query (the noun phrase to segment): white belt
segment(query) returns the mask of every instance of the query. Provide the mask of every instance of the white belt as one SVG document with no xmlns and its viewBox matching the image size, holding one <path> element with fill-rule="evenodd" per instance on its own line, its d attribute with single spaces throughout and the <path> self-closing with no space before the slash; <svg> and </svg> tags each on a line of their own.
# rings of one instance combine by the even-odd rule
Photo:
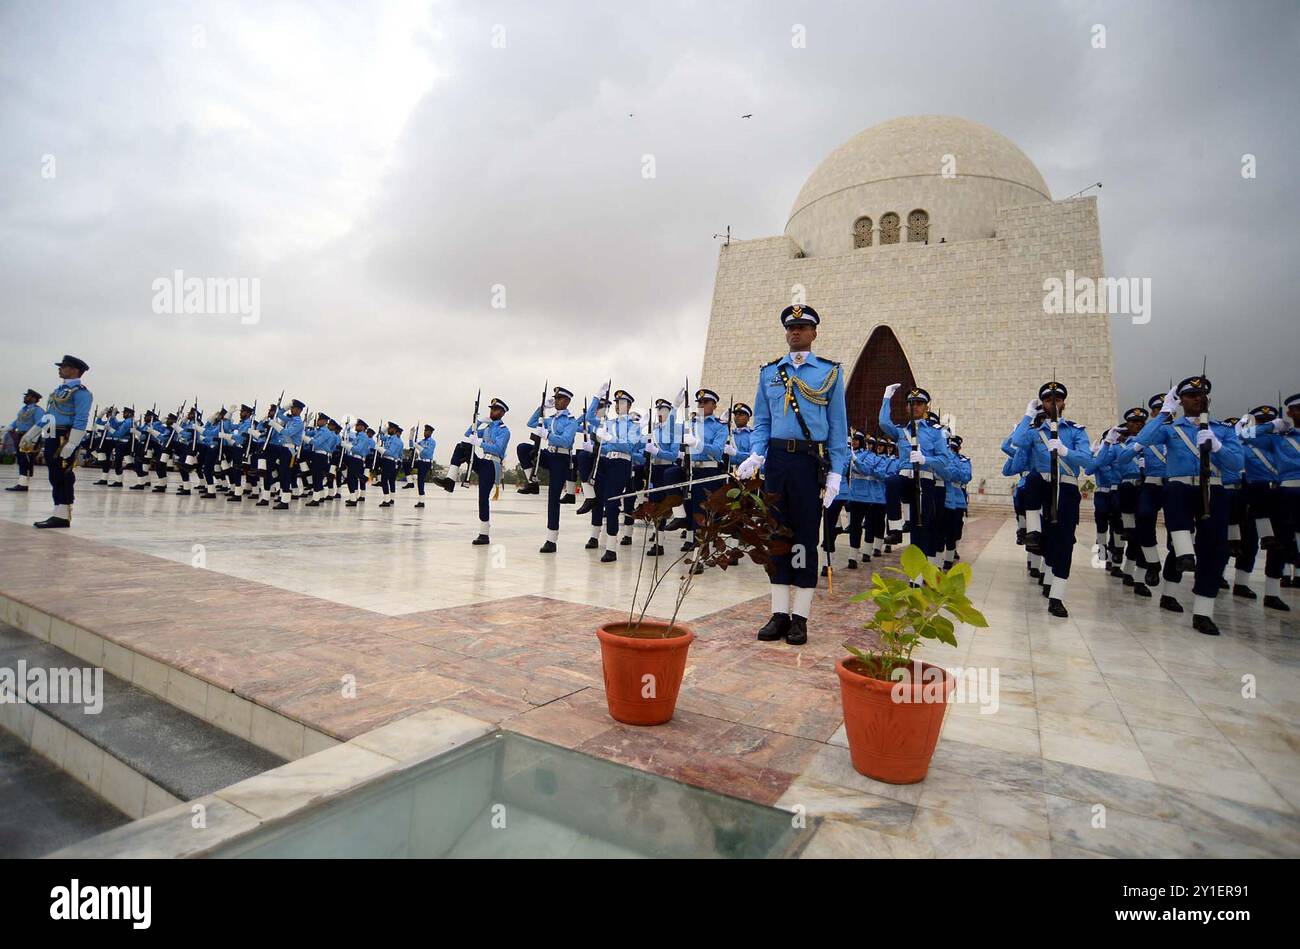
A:
<svg viewBox="0 0 1300 949">
<path fill-rule="evenodd" d="M 571 448 L 549 447 L 546 450 L 553 454 L 562 455 L 570 455 L 572 450 Z"/>
<path fill-rule="evenodd" d="M 1300 479 L 1288 479 L 1280 482 L 1278 486 L 1286 488 L 1300 488 Z"/>
<path fill-rule="evenodd" d="M 1167 483 L 1175 483 L 1199 486 L 1200 480 L 1200 475 L 1194 476 L 1172 476 L 1165 479 Z M 1208 480 L 1211 485 L 1217 485 L 1222 486 L 1222 481 L 1220 477 L 1216 476 L 1211 476 Z"/>
<path fill-rule="evenodd" d="M 692 467 L 697 469 L 710 470 L 720 467 L 720 462 L 714 461 L 695 461 L 692 459 Z"/>
<path fill-rule="evenodd" d="M 1112 486 L 1099 486 L 1094 489 L 1096 494 L 1108 493 L 1112 490 Z"/>
<path fill-rule="evenodd" d="M 630 460 L 630 453 L 611 451 L 603 454 L 604 458 L 612 460 Z"/>
<path fill-rule="evenodd" d="M 1151 483 L 1159 485 L 1163 485 L 1166 479 L 1165 476 L 1152 476 L 1148 475 L 1146 478 L 1146 483 Z"/>
<path fill-rule="evenodd" d="M 900 469 L 899 476 L 910 479 L 913 475 L 909 462 L 909 467 Z M 921 477 L 924 479 L 934 480 L 935 476 L 933 472 L 922 468 Z"/>
<path fill-rule="evenodd" d="M 1241 482 L 1237 481 L 1239 482 L 1235 482 L 1224 484 L 1223 487 L 1227 490 L 1232 490 L 1237 489 L 1241 487 Z"/>
<path fill-rule="evenodd" d="M 651 465 L 666 466 L 676 465 L 676 459 L 667 459 L 663 460 L 656 458 L 651 461 Z"/>
</svg>

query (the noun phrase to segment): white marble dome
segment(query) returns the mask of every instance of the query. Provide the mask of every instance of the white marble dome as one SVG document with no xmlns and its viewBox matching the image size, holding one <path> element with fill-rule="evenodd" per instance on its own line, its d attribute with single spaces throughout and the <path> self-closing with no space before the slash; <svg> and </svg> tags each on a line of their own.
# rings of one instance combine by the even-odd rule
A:
<svg viewBox="0 0 1300 949">
<path fill-rule="evenodd" d="M 810 175 L 795 201 L 785 231 L 808 256 L 828 256 L 888 246 L 895 232 L 901 245 L 924 233 L 931 244 L 993 237 L 996 210 L 1052 201 L 1048 187 L 1032 161 L 1010 140 L 990 128 L 956 117 L 927 115 L 896 118 L 863 131 L 834 150 Z M 917 216 L 909 230 L 909 216 L 919 211 L 926 217 Z M 896 232 L 888 215 L 897 215 Z"/>
</svg>

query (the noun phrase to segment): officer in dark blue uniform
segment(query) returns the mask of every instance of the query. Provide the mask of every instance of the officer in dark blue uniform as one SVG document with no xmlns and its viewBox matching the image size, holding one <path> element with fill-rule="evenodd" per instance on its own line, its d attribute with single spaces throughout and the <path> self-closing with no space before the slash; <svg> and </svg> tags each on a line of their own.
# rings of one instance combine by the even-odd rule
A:
<svg viewBox="0 0 1300 949">
<path fill-rule="evenodd" d="M 794 646 L 807 642 L 807 622 L 818 577 L 818 537 L 824 510 L 834 502 L 848 458 L 848 429 L 842 366 L 811 353 L 820 319 L 814 308 L 793 304 L 779 315 L 790 352 L 760 368 L 755 398 L 751 454 L 737 467 L 736 476 L 745 481 L 763 468 L 766 490 L 778 496 L 773 512 L 781 524 L 792 530 L 790 553 L 774 556 L 770 575 L 772 616 L 756 637 L 762 641 L 784 640 Z"/>
<path fill-rule="evenodd" d="M 71 508 L 74 502 L 75 454 L 89 425 L 94 396 L 81 382 L 81 376 L 90 368 L 82 359 L 67 354 L 57 365 L 62 382 L 47 399 L 46 411 L 38 422 L 42 427 L 43 451 L 52 490 L 54 510 L 51 516 L 33 525 L 38 528 L 69 528 L 71 520 Z"/>
</svg>

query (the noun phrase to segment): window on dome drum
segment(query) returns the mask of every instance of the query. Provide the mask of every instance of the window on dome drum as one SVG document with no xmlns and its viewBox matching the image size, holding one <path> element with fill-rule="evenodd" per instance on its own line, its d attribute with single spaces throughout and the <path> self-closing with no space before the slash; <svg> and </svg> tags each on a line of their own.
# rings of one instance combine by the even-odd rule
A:
<svg viewBox="0 0 1300 949">
<path fill-rule="evenodd" d="M 859 217 L 854 224 L 854 249 L 872 246 L 873 233 L 872 228 L 873 223 L 871 217 Z"/>
<path fill-rule="evenodd" d="M 925 210 L 915 209 L 908 215 L 908 242 L 928 243 L 928 227 L 929 221 L 928 214 Z"/>
<path fill-rule="evenodd" d="M 891 212 L 882 215 L 880 221 L 880 245 L 900 243 L 900 220 L 898 214 Z"/>
</svg>

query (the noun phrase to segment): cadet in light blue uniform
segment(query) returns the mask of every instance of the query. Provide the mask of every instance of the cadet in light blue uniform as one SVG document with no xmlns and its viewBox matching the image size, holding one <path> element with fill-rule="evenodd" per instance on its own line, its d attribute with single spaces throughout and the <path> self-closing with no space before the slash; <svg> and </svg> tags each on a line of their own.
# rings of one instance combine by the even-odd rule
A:
<svg viewBox="0 0 1300 949">
<path fill-rule="evenodd" d="M 419 498 L 414 508 L 424 508 L 425 483 L 428 478 L 433 464 L 436 447 L 436 441 L 434 437 L 434 427 L 428 423 L 423 426 L 422 438 L 415 442 L 414 451 L 414 466 L 416 473 L 416 482 Z"/>
<path fill-rule="evenodd" d="M 685 427 L 682 437 L 682 446 L 687 453 L 685 473 L 689 482 L 712 477 L 724 472 L 725 447 L 727 439 L 727 426 L 714 415 L 720 398 L 713 390 L 702 388 L 695 392 L 697 411 Z M 678 517 L 668 525 L 668 530 L 684 529 L 692 531 L 681 548 L 685 552 L 695 548 L 696 512 L 710 492 L 720 486 L 717 481 L 706 484 L 693 484 L 684 498 Z"/>
<path fill-rule="evenodd" d="M 16 484 L 5 489 L 12 492 L 25 492 L 29 490 L 31 476 L 34 469 L 34 455 L 16 450 L 22 438 L 42 414 L 39 404 L 41 394 L 30 388 L 24 393 L 23 403 L 12 422 L 0 430 L 0 446 L 6 432 L 12 432 L 14 447 L 17 455 L 18 479 Z"/>
<path fill-rule="evenodd" d="M 950 456 L 945 433 L 929 419 L 930 394 L 923 388 L 915 387 L 907 394 L 907 404 L 911 419 L 902 426 L 896 425 L 891 418 L 891 399 L 901 385 L 893 384 L 886 388 L 879 413 L 879 427 L 897 443 L 900 466 L 899 474 L 906 479 L 915 479 L 919 468 L 919 485 L 913 480 L 904 481 L 902 488 L 902 503 L 910 505 L 910 522 L 911 542 L 920 548 L 936 566 L 940 563 L 943 499 L 935 479 L 946 480 L 949 475 Z"/>
<path fill-rule="evenodd" d="M 632 542 L 632 531 L 634 524 L 633 512 L 645 495 L 641 493 L 634 494 L 631 492 L 644 492 L 648 484 L 648 455 L 646 451 L 647 427 L 643 422 L 640 412 L 634 410 L 629 413 L 629 417 L 637 426 L 638 436 L 632 441 L 631 468 L 628 481 L 623 493 L 627 495 L 621 502 L 622 516 L 619 540 L 620 546 L 630 546 Z"/>
<path fill-rule="evenodd" d="M 601 503 L 592 513 L 593 523 L 598 525 L 602 518 L 604 523 L 602 563 L 616 562 L 617 556 L 613 549 L 619 530 L 620 500 L 613 500 L 626 491 L 631 474 L 634 453 L 639 451 L 644 437 L 640 426 L 630 415 L 634 398 L 627 390 L 619 389 L 613 393 L 614 416 L 604 420 L 596 431 L 596 437 L 600 444 L 600 453 L 595 482 L 596 495 Z"/>
<path fill-rule="evenodd" d="M 1242 551 L 1237 557 L 1235 595 L 1255 598 L 1247 583 L 1254 566 L 1257 548 L 1265 550 L 1265 608 L 1288 612 L 1291 607 L 1280 597 L 1288 556 L 1294 543 L 1295 520 L 1288 508 L 1288 498 L 1294 498 L 1300 483 L 1300 440 L 1294 433 L 1292 420 L 1272 406 L 1263 405 L 1251 410 L 1249 419 L 1238 424 L 1237 429 L 1244 446 L 1246 510 L 1242 525 Z"/>
<path fill-rule="evenodd" d="M 526 426 L 542 439 L 538 448 L 542 453 L 540 464 L 546 468 L 548 477 L 546 516 L 546 538 L 538 553 L 547 554 L 556 552 L 560 522 L 560 504 L 574 492 L 573 450 L 580 421 L 568 411 L 574 394 L 564 386 L 555 386 L 547 403 L 538 407 L 530 417 Z M 544 411 L 549 408 L 554 408 L 553 414 L 546 416 Z"/>
<path fill-rule="evenodd" d="M 859 569 L 858 562 L 867 563 L 871 561 L 872 527 L 869 517 L 869 506 L 873 493 L 872 474 L 877 464 L 877 457 L 873 451 L 875 438 L 868 439 L 864 433 L 855 429 L 851 432 L 850 461 L 844 495 L 845 506 L 849 513 L 848 533 L 850 550 L 846 569 Z M 863 532 L 865 526 L 867 553 L 862 552 Z"/>
<path fill-rule="evenodd" d="M 218 439 L 225 443 L 225 453 L 228 460 L 228 476 L 231 488 L 227 501 L 240 503 L 247 490 L 243 485 L 243 471 L 248 455 L 249 435 L 254 426 L 253 414 L 254 408 L 246 404 L 241 404 L 239 410 L 239 420 L 234 420 L 228 417 L 223 420 L 221 430 L 218 434 Z"/>
<path fill-rule="evenodd" d="M 480 531 L 472 543 L 477 546 L 490 544 L 490 503 L 495 489 L 500 483 L 502 467 L 510 439 L 510 430 L 502 420 L 509 407 L 502 399 L 493 398 L 489 406 L 489 419 L 466 429 L 465 437 L 472 447 L 481 449 L 481 455 L 473 458 L 473 469 L 478 477 Z"/>
<path fill-rule="evenodd" d="M 367 433 L 368 426 L 364 419 L 358 419 L 349 437 L 344 439 L 342 443 L 344 451 L 343 459 L 346 467 L 346 480 L 348 495 L 344 506 L 357 507 L 359 486 L 365 482 L 365 460 L 374 447 L 373 441 Z"/>
<path fill-rule="evenodd" d="M 674 414 L 674 404 L 660 397 L 655 403 L 655 420 L 649 429 L 645 449 L 648 461 L 648 475 L 651 488 L 668 488 L 684 481 L 684 474 L 678 460 L 681 451 L 680 438 L 685 428 L 678 424 Z M 647 555 L 656 557 L 664 555 L 664 549 L 660 541 L 662 532 L 668 528 L 662 520 L 654 524 L 654 540 L 647 548 Z M 670 491 L 653 491 L 649 496 L 652 501 L 663 501 Z"/>
<path fill-rule="evenodd" d="M 391 419 L 387 424 L 387 433 L 380 437 L 378 450 L 381 485 L 385 498 L 379 507 L 390 507 L 395 504 L 396 480 L 397 469 L 403 453 L 403 445 L 401 435 L 402 427 Z"/>
<path fill-rule="evenodd" d="M 1300 422 L 1300 392 L 1284 399 L 1285 414 L 1271 423 L 1274 433 L 1280 436 L 1276 450 L 1278 466 L 1277 533 L 1283 558 L 1283 574 L 1278 587 L 1294 588 L 1300 584 L 1300 579 L 1296 575 L 1300 553 L 1297 549 L 1297 535 L 1300 531 L 1300 434 L 1295 431 Z"/>
<path fill-rule="evenodd" d="M 62 382 L 48 397 L 45 410 L 35 423 L 43 426 L 43 453 L 52 490 L 54 510 L 51 516 L 33 525 L 38 528 L 70 528 L 75 482 L 75 453 L 89 426 L 94 402 L 93 395 L 81 382 L 82 375 L 90 368 L 82 359 L 66 354 L 57 365 Z"/>
<path fill-rule="evenodd" d="M 267 493 L 275 495 L 275 502 L 272 508 L 276 510 L 287 510 L 290 504 L 284 499 L 292 493 L 291 463 L 303 438 L 304 424 L 301 414 L 306 407 L 304 402 L 294 399 L 287 411 L 283 409 L 273 409 L 274 417 L 268 416 L 268 423 L 271 429 L 270 443 L 267 448 L 264 488 Z M 270 503 L 266 496 L 257 501 L 258 506 L 266 506 Z"/>
<path fill-rule="evenodd" d="M 1107 467 L 1116 478 L 1109 501 L 1111 529 L 1122 538 L 1114 557 L 1114 575 L 1121 579 L 1125 586 L 1133 587 L 1136 596 L 1151 597 L 1146 575 L 1141 581 L 1134 577 L 1135 567 L 1140 564 L 1146 567 L 1148 575 L 1159 570 L 1158 560 L 1146 561 L 1142 551 L 1136 517 L 1141 491 L 1141 484 L 1145 476 L 1146 449 L 1135 437 L 1149 419 L 1149 413 L 1139 405 L 1125 411 L 1121 426 L 1108 431 L 1096 456 L 1098 465 Z"/>
<path fill-rule="evenodd" d="M 1038 401 L 1048 414 L 1050 420 L 1036 431 L 1030 425 L 1040 405 L 1031 403 L 1012 436 L 1013 445 L 1028 448 L 1030 469 L 1044 480 L 1046 492 L 1051 492 L 1050 476 L 1053 454 L 1058 458 L 1059 490 L 1055 522 L 1049 518 L 1050 498 L 1044 503 L 1044 521 L 1042 527 L 1042 550 L 1046 567 L 1050 572 L 1050 582 L 1045 576 L 1042 593 L 1048 598 L 1048 614 L 1059 617 L 1069 617 L 1064 601 L 1071 565 L 1079 514 L 1079 477 L 1093 473 L 1098 460 L 1093 456 L 1086 429 L 1064 418 L 1063 413 L 1068 392 L 1064 384 L 1053 381 L 1040 386 Z M 1051 419 L 1057 419 L 1057 434 L 1053 437 L 1050 431 Z"/>
<path fill-rule="evenodd" d="M 1186 378 L 1166 394 L 1159 414 L 1150 420 L 1136 438 L 1146 446 L 1162 445 L 1168 448 L 1165 493 L 1165 521 L 1173 549 L 1171 568 L 1179 578 L 1186 571 L 1195 571 L 1193 618 L 1193 629 L 1207 635 L 1219 635 L 1219 630 L 1213 619 L 1214 605 L 1228 557 L 1227 531 L 1228 499 L 1222 484 L 1222 470 L 1239 470 L 1245 462 L 1241 444 L 1234 429 L 1208 417 L 1210 381 L 1201 375 Z M 1200 481 L 1202 445 L 1209 446 L 1209 508 L 1203 512 Z M 1183 608 L 1169 591 L 1161 595 L 1160 606 L 1172 612 L 1183 613 Z M 1184 416 L 1174 419 L 1181 403 Z M 1204 421 L 1203 427 L 1193 417 Z"/>
<path fill-rule="evenodd" d="M 946 483 L 944 503 L 945 519 L 944 548 L 942 552 L 944 569 L 950 568 L 954 562 L 960 559 L 958 544 L 962 536 L 964 518 L 968 503 L 967 491 L 972 475 L 971 461 L 960 453 L 962 437 L 954 435 L 949 438 L 948 445 L 952 459 Z"/>
<path fill-rule="evenodd" d="M 341 427 L 339 423 L 322 412 L 318 417 L 318 424 L 310 444 L 309 467 L 312 479 L 311 498 L 304 506 L 309 507 L 319 507 L 323 501 L 333 498 L 333 492 L 326 489 L 326 477 L 332 455 L 341 443 Z"/>
<path fill-rule="evenodd" d="M 805 644 L 813 592 L 819 580 L 815 553 L 824 509 L 833 503 L 840 489 L 841 476 L 848 459 L 848 428 L 842 366 L 817 356 L 811 350 L 821 318 L 813 308 L 801 304 L 788 307 L 779 315 L 789 352 L 761 367 L 755 399 L 751 453 L 737 468 L 737 476 L 744 481 L 763 469 L 766 491 L 778 495 L 773 513 L 781 524 L 792 530 L 791 552 L 774 556 L 770 575 L 772 616 L 756 636 L 761 642 L 783 639 L 792 646 Z"/>
<path fill-rule="evenodd" d="M 1116 558 L 1121 556 L 1118 548 L 1119 537 L 1112 519 L 1115 497 L 1114 491 L 1119 482 L 1119 476 L 1112 461 L 1102 459 L 1106 444 L 1103 438 L 1092 445 L 1093 454 L 1097 459 L 1093 475 L 1096 487 L 1094 493 L 1094 519 L 1096 538 L 1093 551 L 1096 559 L 1101 560 L 1101 564 L 1113 577 Z M 1105 433 L 1107 438 L 1113 432 L 1118 433 L 1118 429 L 1112 428 Z"/>
</svg>

